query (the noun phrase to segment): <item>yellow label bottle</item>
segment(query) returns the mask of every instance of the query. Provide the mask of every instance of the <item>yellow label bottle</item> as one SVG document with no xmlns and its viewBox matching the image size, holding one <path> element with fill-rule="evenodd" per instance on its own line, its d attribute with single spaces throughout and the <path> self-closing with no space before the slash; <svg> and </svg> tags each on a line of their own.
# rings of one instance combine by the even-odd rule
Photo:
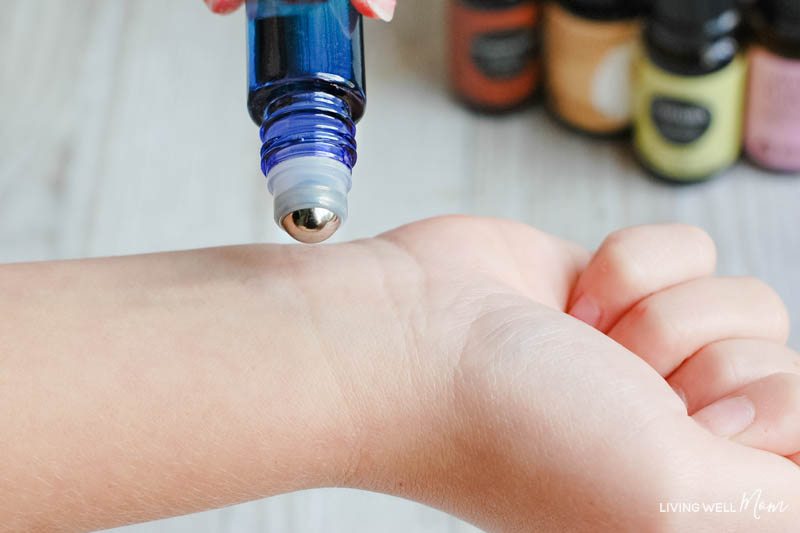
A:
<svg viewBox="0 0 800 533">
<path fill-rule="evenodd" d="M 638 155 L 644 164 L 660 175 L 673 180 L 696 181 L 710 177 L 732 165 L 738 159 L 741 149 L 743 107 L 746 79 L 746 62 L 740 55 L 723 69 L 711 74 L 696 76 L 681 76 L 665 72 L 642 55 L 635 65 L 636 88 L 634 101 L 635 127 L 634 142 Z"/>
<path fill-rule="evenodd" d="M 734 36 L 739 19 L 734 0 L 704 4 L 689 0 L 656 0 L 642 49 L 634 63 L 634 144 L 639 161 L 656 175 L 673 181 L 688 182 L 705 180 L 730 167 L 738 158 L 741 150 L 747 63 Z"/>
</svg>

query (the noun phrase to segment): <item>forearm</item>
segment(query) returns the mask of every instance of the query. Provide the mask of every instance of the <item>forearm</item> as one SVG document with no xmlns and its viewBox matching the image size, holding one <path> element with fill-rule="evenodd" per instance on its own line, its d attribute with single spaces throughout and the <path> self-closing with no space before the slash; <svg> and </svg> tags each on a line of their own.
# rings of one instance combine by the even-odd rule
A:
<svg viewBox="0 0 800 533">
<path fill-rule="evenodd" d="M 92 529 L 194 511 L 303 488 L 356 483 L 352 478 L 375 458 L 374 436 L 365 436 L 409 391 L 413 377 L 402 370 L 408 356 L 406 330 L 398 324 L 395 288 L 388 288 L 371 252 L 357 244 L 342 248 L 241 247 L 112 259 L 0 266 L 0 475 L 0 530 Z M 409 433 L 403 424 L 417 425 L 417 421 L 399 417 L 391 431 Z M 410 272 L 407 290 L 417 287 Z M 359 263 L 357 274 L 348 270 Z"/>
</svg>

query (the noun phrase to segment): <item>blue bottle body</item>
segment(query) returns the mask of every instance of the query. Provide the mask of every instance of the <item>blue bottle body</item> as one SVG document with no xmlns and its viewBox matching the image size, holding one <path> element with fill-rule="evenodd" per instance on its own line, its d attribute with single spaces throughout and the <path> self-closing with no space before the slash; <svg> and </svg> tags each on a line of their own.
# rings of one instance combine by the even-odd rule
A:
<svg viewBox="0 0 800 533">
<path fill-rule="evenodd" d="M 249 76 L 248 109 L 253 120 L 261 126 L 262 150 L 262 169 L 268 180 L 270 191 L 276 195 L 276 220 L 280 223 L 290 209 L 321 207 L 330 209 L 343 220 L 346 216 L 346 195 L 350 188 L 349 173 L 356 162 L 355 124 L 363 116 L 366 102 L 363 56 L 363 24 L 361 15 L 352 7 L 350 0 L 247 0 L 248 32 L 248 70 Z M 340 162 L 348 177 L 330 186 L 336 198 L 323 196 L 314 201 L 314 190 L 326 189 L 323 171 L 316 172 L 318 179 L 311 178 L 304 194 L 299 193 L 303 178 L 300 170 L 280 173 L 286 178 L 280 184 L 270 177 L 272 172 L 279 164 L 303 158 L 313 164 L 316 157 Z M 278 195 L 284 193 L 283 201 L 278 202 Z M 292 205 L 285 204 L 290 196 Z"/>
<path fill-rule="evenodd" d="M 353 121 L 357 122 L 363 115 L 366 101 L 363 56 L 363 29 L 362 18 L 348 0 L 247 0 L 248 29 L 248 65 L 249 83 L 248 106 L 252 118 L 260 127 L 268 103 L 277 96 L 301 90 L 317 89 L 335 94 L 347 102 Z"/>
</svg>

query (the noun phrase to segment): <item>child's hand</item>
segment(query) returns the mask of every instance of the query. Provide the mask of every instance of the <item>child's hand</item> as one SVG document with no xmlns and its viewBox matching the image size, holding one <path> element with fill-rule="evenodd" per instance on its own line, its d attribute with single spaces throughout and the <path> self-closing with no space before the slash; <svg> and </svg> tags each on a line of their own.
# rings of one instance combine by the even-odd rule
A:
<svg viewBox="0 0 800 533">
<path fill-rule="evenodd" d="M 714 278 L 715 248 L 707 235 L 691 227 L 661 226 L 634 228 L 619 232 L 608 238 L 581 277 L 573 294 L 570 313 L 598 329 L 642 358 L 666 378 L 687 405 L 690 415 L 749 384 L 765 382 L 760 388 L 753 386 L 746 390 L 769 390 L 776 399 L 786 387 L 785 379 L 772 374 L 781 373 L 797 374 L 800 369 L 800 357 L 785 346 L 789 333 L 789 316 L 778 295 L 758 279 Z M 783 430 L 770 434 L 758 425 L 736 439 L 779 453 L 783 450 L 800 451 L 800 421 L 782 427 L 776 419 L 772 425 Z M 700 421 L 708 421 L 710 410 L 695 416 Z M 783 446 L 780 439 L 789 439 Z"/>
<path fill-rule="evenodd" d="M 386 286 L 400 288 L 390 296 L 406 329 L 407 368 L 416 369 L 409 380 L 394 380 L 415 385 L 403 405 L 418 405 L 415 433 L 396 414 L 366 425 L 357 485 L 415 498 L 462 516 L 491 531 L 790 531 L 800 520 L 800 466 L 782 457 L 800 453 L 800 369 L 797 356 L 785 346 L 789 320 L 780 299 L 763 283 L 750 279 L 713 278 L 715 251 L 711 240 L 700 230 L 680 225 L 633 228 L 611 236 L 585 267 L 589 255 L 572 245 L 512 222 L 463 218 L 446 218 L 410 225 L 368 243 L 382 256 Z M 668 502 L 725 503 L 742 512 L 681 514 L 662 513 Z M 754 502 L 740 510 L 742 498 L 761 490 L 762 501 L 783 500 L 790 508 L 754 519 Z M 368 401 L 372 413 L 378 413 L 389 384 Z M 601 333 L 563 314 L 570 301 L 572 313 L 600 329 Z M 374 455 L 389 442 L 390 456 Z M 680 396 L 689 404 L 690 418 Z"/>
<path fill-rule="evenodd" d="M 373 18 L 379 18 L 385 21 L 391 21 L 395 10 L 396 0 L 352 0 L 353 5 L 365 16 Z M 214 13 L 224 14 L 232 12 L 239 8 L 244 2 L 244 0 L 203 0 Z"/>
<path fill-rule="evenodd" d="M 754 280 L 712 278 L 716 253 L 703 232 L 684 226 L 640 227 L 616 233 L 592 256 L 578 247 L 514 222 L 447 216 L 415 224 L 360 242 L 320 247 L 250 246 L 106 259 L 2 266 L 0 281 L 0 490 L 0 531 L 85 531 L 191 512 L 304 488 L 347 486 L 382 491 L 418 500 L 462 517 L 490 531 L 683 532 L 796 531 L 800 516 L 800 381 L 796 355 L 785 347 L 789 321 L 782 303 L 768 287 Z M 700 512 L 663 512 L 684 504 Z"/>
</svg>

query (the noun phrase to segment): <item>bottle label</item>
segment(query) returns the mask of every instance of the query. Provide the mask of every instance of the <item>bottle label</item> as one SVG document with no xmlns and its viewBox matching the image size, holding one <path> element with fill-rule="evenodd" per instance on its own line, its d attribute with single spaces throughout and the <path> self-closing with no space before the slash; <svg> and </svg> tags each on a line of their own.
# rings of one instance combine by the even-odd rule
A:
<svg viewBox="0 0 800 533">
<path fill-rule="evenodd" d="M 662 136 L 673 143 L 684 145 L 688 145 L 700 139 L 709 129 L 712 119 L 711 113 L 706 107 L 690 101 L 685 101 L 667 97 L 657 97 L 652 100 L 651 111 L 651 119 Z"/>
<path fill-rule="evenodd" d="M 800 171 L 800 60 L 784 58 L 775 55 L 759 46 L 753 48 L 750 55 L 751 63 L 748 109 L 745 142 L 747 152 L 755 161 L 764 166 L 778 171 Z"/>
<path fill-rule="evenodd" d="M 550 2 L 547 7 L 547 20 L 545 36 L 545 47 L 549 103 L 555 112 L 571 125 L 595 133 L 613 133 L 626 127 L 630 123 L 631 110 L 630 79 L 631 65 L 640 28 L 640 22 L 636 19 L 601 21 L 582 18 L 568 11 L 556 2 Z"/>
<path fill-rule="evenodd" d="M 642 161 L 659 174 L 677 180 L 695 181 L 709 177 L 733 164 L 739 156 L 741 148 L 742 122 L 746 75 L 746 60 L 738 56 L 729 65 L 711 74 L 696 76 L 682 76 L 666 72 L 651 62 L 641 51 L 635 63 L 634 127 L 634 145 Z"/>
<path fill-rule="evenodd" d="M 499 110 L 513 107 L 527 100 L 537 89 L 539 81 L 539 39 L 537 35 L 539 20 L 539 4 L 530 0 L 502 9 L 485 9 L 457 0 L 450 0 L 449 5 L 450 47 L 450 66 L 451 82 L 456 93 L 470 104 L 488 109 Z"/>
<path fill-rule="evenodd" d="M 490 32 L 474 36 L 471 47 L 471 56 L 477 68 L 488 78 L 501 80 L 517 77 L 528 68 L 533 57 L 538 52 L 534 34 L 529 27 L 509 30 Z"/>
</svg>

